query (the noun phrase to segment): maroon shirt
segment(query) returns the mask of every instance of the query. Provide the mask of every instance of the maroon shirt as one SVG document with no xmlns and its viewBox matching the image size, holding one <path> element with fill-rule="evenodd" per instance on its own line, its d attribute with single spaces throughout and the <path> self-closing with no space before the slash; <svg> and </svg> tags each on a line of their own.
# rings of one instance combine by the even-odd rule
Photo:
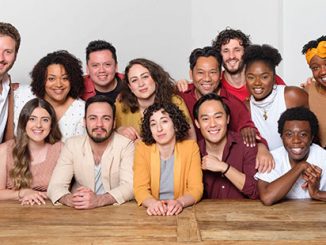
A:
<svg viewBox="0 0 326 245">
<path fill-rule="evenodd" d="M 249 111 L 243 102 L 238 99 L 227 91 L 224 87 L 221 87 L 220 92 L 220 96 L 225 104 L 229 107 L 230 111 L 230 122 L 227 128 L 232 131 L 238 132 L 242 129 L 248 127 L 255 128 L 256 134 L 260 135 L 258 130 L 255 126 L 253 121 L 251 120 L 251 116 Z M 184 92 L 179 93 L 181 97 L 182 97 L 186 104 L 194 124 L 195 125 L 194 121 L 195 121 L 193 113 L 193 109 L 195 104 L 197 100 L 195 94 L 195 88 L 194 84 L 188 84 L 188 90 Z M 195 126 L 196 131 L 197 140 L 203 139 L 199 129 Z M 265 144 L 265 139 L 261 141 Z"/>
<path fill-rule="evenodd" d="M 214 199 L 242 199 L 244 198 L 257 199 L 259 196 L 257 185 L 257 181 L 255 180 L 254 175 L 256 174 L 255 163 L 257 151 L 257 147 L 251 148 L 247 147 L 243 144 L 242 137 L 237 133 L 230 131 L 227 134 L 227 142 L 224 149 L 223 154 L 222 160 L 246 175 L 244 187 L 241 191 L 236 188 L 228 178 L 223 176 L 220 172 L 214 172 L 207 170 L 203 170 L 204 194 L 203 198 Z M 206 148 L 205 140 L 201 140 L 199 143 L 200 150 L 202 155 L 203 156 L 207 155 Z"/>
</svg>

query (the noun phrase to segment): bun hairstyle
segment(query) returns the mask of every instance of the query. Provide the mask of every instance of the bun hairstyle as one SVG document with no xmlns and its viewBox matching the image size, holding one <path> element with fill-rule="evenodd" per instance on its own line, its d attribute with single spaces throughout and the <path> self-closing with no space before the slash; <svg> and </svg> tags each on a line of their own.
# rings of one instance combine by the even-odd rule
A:
<svg viewBox="0 0 326 245">
<path fill-rule="evenodd" d="M 246 48 L 245 53 L 243 57 L 244 62 L 246 66 L 246 68 L 256 61 L 261 61 L 265 62 L 273 71 L 275 75 L 275 67 L 280 63 L 282 59 L 281 55 L 277 49 L 269 45 L 265 44 L 261 45 L 252 45 Z"/>
</svg>

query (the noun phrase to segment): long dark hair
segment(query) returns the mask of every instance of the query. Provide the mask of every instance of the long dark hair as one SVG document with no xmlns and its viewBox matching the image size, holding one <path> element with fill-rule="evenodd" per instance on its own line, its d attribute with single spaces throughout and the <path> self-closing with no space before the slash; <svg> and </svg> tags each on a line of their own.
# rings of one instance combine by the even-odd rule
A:
<svg viewBox="0 0 326 245">
<path fill-rule="evenodd" d="M 49 135 L 43 140 L 47 143 L 53 144 L 61 140 L 61 133 L 59 129 L 55 112 L 52 106 L 46 101 L 42 99 L 38 98 L 34 98 L 26 103 L 21 112 L 19 117 L 17 131 L 17 136 L 15 140 L 15 146 L 13 150 L 13 154 L 14 166 L 8 175 L 12 178 L 14 187 L 16 189 L 26 188 L 30 187 L 32 180 L 32 175 L 30 171 L 30 167 L 31 157 L 30 152 L 28 146 L 29 138 L 26 132 L 26 126 L 29 119 L 35 108 L 40 107 L 46 110 L 49 114 L 51 118 L 51 127 Z"/>
<path fill-rule="evenodd" d="M 152 61 L 142 58 L 131 60 L 125 69 L 125 77 L 123 80 L 123 88 L 121 94 L 121 100 L 123 104 L 123 110 L 126 111 L 130 110 L 133 113 L 139 110 L 139 106 L 137 98 L 132 92 L 128 86 L 129 82 L 129 71 L 131 67 L 137 64 L 142 66 L 146 68 L 149 72 L 156 85 L 155 99 L 155 103 L 159 103 L 162 104 L 172 102 L 172 97 L 176 92 L 174 81 L 171 77 L 168 72 L 167 72 L 159 65 Z"/>
</svg>

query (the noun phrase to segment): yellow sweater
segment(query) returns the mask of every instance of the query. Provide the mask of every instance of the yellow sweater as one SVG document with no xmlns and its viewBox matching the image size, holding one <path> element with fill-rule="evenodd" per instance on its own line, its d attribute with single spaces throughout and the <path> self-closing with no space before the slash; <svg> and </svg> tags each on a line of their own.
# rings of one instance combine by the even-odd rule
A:
<svg viewBox="0 0 326 245">
<path fill-rule="evenodd" d="M 115 104 L 116 106 L 116 128 L 118 128 L 122 126 L 130 127 L 130 126 L 136 129 L 139 134 L 140 132 L 142 115 L 141 115 L 140 111 L 133 113 L 129 110 L 125 112 L 123 112 L 123 105 L 118 99 Z M 189 112 L 185 103 L 181 97 L 175 95 L 173 96 L 172 97 L 172 103 L 173 103 L 179 107 L 179 109 L 183 111 L 187 119 L 188 123 L 192 123 L 192 121 Z"/>
<path fill-rule="evenodd" d="M 193 196 L 197 203 L 201 199 L 203 192 L 201 162 L 199 150 L 197 143 L 192 140 L 184 140 L 184 141 L 176 143 L 174 153 L 174 200 L 186 194 Z M 150 198 L 159 199 L 160 186 L 160 155 L 156 144 L 148 145 L 139 140 L 136 144 L 134 163 L 134 194 L 138 205 L 142 205 L 143 201 Z"/>
</svg>

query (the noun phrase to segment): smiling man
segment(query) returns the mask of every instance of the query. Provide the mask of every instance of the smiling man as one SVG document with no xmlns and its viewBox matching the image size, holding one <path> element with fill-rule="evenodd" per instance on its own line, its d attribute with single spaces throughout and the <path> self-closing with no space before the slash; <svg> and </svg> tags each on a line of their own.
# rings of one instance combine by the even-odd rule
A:
<svg viewBox="0 0 326 245">
<path fill-rule="evenodd" d="M 74 137 L 67 140 L 51 179 L 48 189 L 48 196 L 54 204 L 58 202 L 77 209 L 89 209 L 116 203 L 121 204 L 133 198 L 133 173 L 132 168 L 133 164 L 134 146 L 133 142 L 126 138 L 114 132 L 115 122 L 115 106 L 108 98 L 102 95 L 96 95 L 86 101 L 85 110 L 85 124 L 88 135 Z M 68 191 L 73 177 L 75 182 L 72 188 L 72 192 Z"/>
<path fill-rule="evenodd" d="M 241 136 L 237 133 L 228 130 L 228 126 L 230 119 L 229 109 L 224 103 L 220 97 L 214 93 L 210 93 L 203 96 L 195 103 L 193 114 L 194 114 L 196 126 L 199 128 L 204 139 L 198 142 L 199 144 L 202 157 L 202 162 L 204 189 L 204 198 L 217 199 L 236 199 L 249 198 L 254 199 L 258 198 L 257 181 L 253 178 L 256 172 L 255 167 L 255 162 L 257 151 L 257 147 L 246 147 L 243 143 Z"/>
<path fill-rule="evenodd" d="M 319 146 L 312 143 L 314 138 L 318 132 L 318 122 L 316 117 L 309 109 L 302 107 L 296 107 L 287 110 L 282 114 L 278 122 L 278 131 L 281 135 L 284 146 L 272 151 L 277 166 L 269 173 L 257 173 L 255 177 L 258 178 L 258 186 L 262 202 L 266 205 L 271 205 L 285 198 L 294 199 L 309 198 L 326 201 L 326 177 L 323 173 L 326 169 L 326 151 Z"/>
<path fill-rule="evenodd" d="M 84 93 L 81 97 L 85 100 L 95 95 L 104 95 L 108 97 L 112 102 L 115 102 L 116 98 L 119 94 L 122 88 L 122 84 L 121 79 L 124 77 L 123 74 L 118 73 L 118 63 L 117 59 L 116 50 L 114 46 L 110 43 L 103 40 L 96 40 L 89 43 L 86 49 L 86 54 L 87 74 L 84 78 L 85 89 Z"/>
<path fill-rule="evenodd" d="M 220 53 L 222 57 L 224 70 L 221 77 L 221 82 L 227 91 L 235 96 L 242 101 L 245 101 L 250 95 L 246 87 L 245 70 L 245 65 L 243 61 L 243 56 L 246 48 L 250 46 L 251 42 L 249 36 L 245 34 L 240 30 L 235 30 L 230 28 L 226 28 L 218 34 L 215 40 L 213 41 L 212 46 L 215 49 Z M 285 84 L 283 80 L 279 76 L 275 75 L 276 84 Z"/>
<path fill-rule="evenodd" d="M 13 127 L 8 127 L 13 125 L 13 103 L 10 102 L 10 86 L 11 84 L 10 77 L 7 72 L 11 69 L 15 62 L 20 45 L 21 40 L 20 35 L 18 31 L 15 27 L 8 23 L 0 22 L 0 123 L 0 144 L 3 140 L 4 136 L 6 130 L 7 132 L 7 137 L 4 138 L 8 139 L 13 136 Z M 8 125 L 7 130 L 6 129 L 7 124 Z"/>
</svg>

